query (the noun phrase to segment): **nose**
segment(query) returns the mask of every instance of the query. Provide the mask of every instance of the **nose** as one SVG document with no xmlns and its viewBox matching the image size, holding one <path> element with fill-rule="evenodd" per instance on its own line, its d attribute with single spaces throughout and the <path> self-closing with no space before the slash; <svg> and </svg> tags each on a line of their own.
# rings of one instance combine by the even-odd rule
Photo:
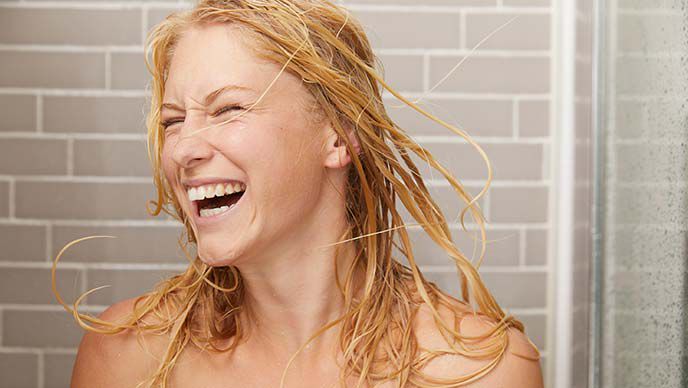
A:
<svg viewBox="0 0 688 388">
<path fill-rule="evenodd" d="M 189 126 L 185 121 L 181 133 L 174 141 L 177 143 L 173 145 L 172 156 L 173 160 L 182 168 L 191 168 L 208 160 L 212 157 L 213 151 L 211 146 L 206 140 L 204 134 L 207 131 L 202 131 L 199 133 L 192 134 L 192 132 L 196 132 L 197 128 Z"/>
</svg>

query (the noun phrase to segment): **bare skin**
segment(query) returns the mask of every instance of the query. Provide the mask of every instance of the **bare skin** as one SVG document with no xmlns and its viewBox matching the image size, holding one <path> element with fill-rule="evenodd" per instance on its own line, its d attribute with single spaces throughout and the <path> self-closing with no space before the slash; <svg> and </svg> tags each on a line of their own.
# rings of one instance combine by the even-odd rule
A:
<svg viewBox="0 0 688 388">
<path fill-rule="evenodd" d="M 315 120 L 312 110 L 313 101 L 300 79 L 286 72 L 282 73 L 267 94 L 258 102 L 260 96 L 280 71 L 280 66 L 260 60 L 246 47 L 239 30 L 223 25 L 189 29 L 179 41 L 171 65 L 163 101 L 178 106 L 181 110 L 163 109 L 162 120 L 178 120 L 168 127 L 162 156 L 164 172 L 187 215 L 195 212 L 180 181 L 201 177 L 223 177 L 240 180 L 248 187 L 240 203 L 231 214 L 211 224 L 201 224 L 195 215 L 191 222 L 197 234 L 199 257 L 211 266 L 234 265 L 239 269 L 245 282 L 253 318 L 243 317 L 251 335 L 230 354 L 212 354 L 190 347 L 184 350 L 172 373 L 172 386 L 219 388 L 239 387 L 250 388 L 279 387 L 282 372 L 289 359 L 318 328 L 343 313 L 343 304 L 335 283 L 333 264 L 334 247 L 321 248 L 338 240 L 345 227 L 344 187 L 351 158 L 327 120 Z M 88 332 L 81 343 L 71 387 L 131 387 L 158 368 L 155 358 L 162 354 L 170 338 L 146 336 L 152 356 L 141 350 L 131 332 L 108 337 Z M 289 368 L 285 387 L 313 388 L 332 387 L 337 381 L 340 368 L 336 363 L 339 333 L 335 327 L 323 334 L 299 355 Z M 541 388 L 539 363 L 507 356 L 493 379 L 470 387 L 500 387 L 499 382 L 509 381 L 512 388 Z M 473 371 L 480 362 L 454 357 L 431 363 L 427 369 L 437 376 L 456 376 Z M 421 344 L 441 345 L 441 339 L 428 312 L 422 309 L 415 324 Z M 133 298 L 111 306 L 101 317 L 111 321 L 131 311 Z M 233 91 L 222 94 L 209 106 L 203 104 L 206 94 L 226 84 L 241 85 L 251 90 Z M 522 354 L 533 354 L 522 333 L 514 332 L 510 347 Z M 467 333 L 479 333 L 487 327 L 476 318 L 461 326 Z M 338 268 L 346 268 L 353 259 L 352 246 L 345 246 Z M 237 120 L 189 137 L 192 131 L 233 117 Z M 221 108 L 239 104 L 240 108 L 214 116 Z M 443 311 L 450 323 L 450 311 Z M 523 383 L 513 379 L 518 373 Z M 257 102 L 248 113 L 245 108 Z M 388 383 L 377 388 L 393 387 Z"/>
</svg>

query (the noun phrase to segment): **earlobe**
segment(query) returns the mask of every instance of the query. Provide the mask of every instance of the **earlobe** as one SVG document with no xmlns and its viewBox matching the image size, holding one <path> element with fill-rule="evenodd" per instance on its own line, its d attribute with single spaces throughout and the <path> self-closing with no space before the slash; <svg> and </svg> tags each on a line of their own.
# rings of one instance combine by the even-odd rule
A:
<svg viewBox="0 0 688 388">
<path fill-rule="evenodd" d="M 351 162 L 351 158 L 345 144 L 338 135 L 336 136 L 332 145 L 329 149 L 327 156 L 326 162 L 326 166 L 332 168 L 340 168 L 344 167 Z"/>
<path fill-rule="evenodd" d="M 332 168 L 342 168 L 349 164 L 352 160 L 350 153 L 347 149 L 346 144 L 337 134 L 334 134 L 331 146 L 329 149 L 326 161 L 326 166 Z M 351 132 L 349 132 L 349 138 L 352 146 L 357 154 L 360 153 L 360 147 L 358 142 Z"/>
</svg>

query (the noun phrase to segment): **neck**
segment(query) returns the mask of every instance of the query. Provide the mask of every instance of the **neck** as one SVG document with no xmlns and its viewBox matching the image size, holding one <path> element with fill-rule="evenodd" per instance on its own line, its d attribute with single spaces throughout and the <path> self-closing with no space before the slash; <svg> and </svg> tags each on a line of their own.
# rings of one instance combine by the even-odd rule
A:
<svg viewBox="0 0 688 388">
<path fill-rule="evenodd" d="M 343 210 L 332 205 L 333 198 L 323 198 L 310 215 L 305 215 L 303 222 L 280 239 L 283 243 L 266 248 L 260 256 L 238 266 L 246 288 L 246 313 L 242 316 L 252 344 L 280 357 L 290 357 L 324 325 L 338 318 L 345 312 L 344 299 L 338 286 L 335 271 L 335 249 L 338 248 L 336 265 L 340 284 L 345 287 L 347 272 L 355 258 L 355 247 L 353 242 L 342 243 L 335 246 L 323 247 L 342 239 L 346 224 Z M 315 358 L 338 347 L 339 325 L 335 325 L 312 341 L 300 354 L 309 353 Z M 352 290 L 360 289 L 362 275 L 356 271 L 352 280 Z"/>
</svg>

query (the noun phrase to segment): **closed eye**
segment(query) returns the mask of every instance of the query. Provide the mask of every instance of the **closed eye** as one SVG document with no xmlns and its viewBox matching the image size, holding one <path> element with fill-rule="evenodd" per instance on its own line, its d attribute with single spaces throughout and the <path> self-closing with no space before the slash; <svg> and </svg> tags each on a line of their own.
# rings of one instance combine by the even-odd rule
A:
<svg viewBox="0 0 688 388">
<path fill-rule="evenodd" d="M 225 113 L 232 110 L 242 110 L 243 108 L 242 106 L 236 105 L 229 105 L 231 106 L 226 106 L 220 109 L 213 114 L 213 116 L 217 116 L 221 114 Z"/>
<path fill-rule="evenodd" d="M 241 106 L 237 105 L 230 105 L 221 108 L 213 114 L 213 117 L 215 117 L 230 111 L 235 110 L 241 110 L 245 109 Z M 161 122 L 161 126 L 165 129 L 171 125 L 178 122 L 182 122 L 185 120 L 182 118 L 172 118 Z"/>
</svg>

